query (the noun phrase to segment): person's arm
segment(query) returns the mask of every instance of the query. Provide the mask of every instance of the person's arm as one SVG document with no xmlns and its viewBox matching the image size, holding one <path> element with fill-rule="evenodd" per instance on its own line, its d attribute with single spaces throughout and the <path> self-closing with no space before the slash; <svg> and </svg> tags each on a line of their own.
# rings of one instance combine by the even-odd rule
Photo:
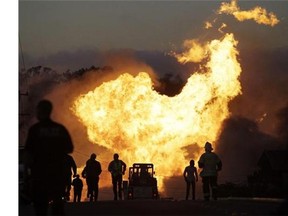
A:
<svg viewBox="0 0 288 216">
<path fill-rule="evenodd" d="M 81 174 L 82 177 L 85 178 L 87 177 L 86 166 L 85 166 Z"/>
<path fill-rule="evenodd" d="M 196 181 L 198 181 L 198 177 L 197 168 L 195 166 L 194 169 Z"/>
<path fill-rule="evenodd" d="M 198 163 L 198 167 L 200 168 L 204 168 L 204 164 L 203 155 L 202 155 L 199 160 Z"/>
<path fill-rule="evenodd" d="M 218 157 L 219 160 L 217 164 L 217 171 L 221 171 L 222 169 L 222 162 Z"/>
<path fill-rule="evenodd" d="M 121 160 L 123 169 L 122 172 L 123 176 L 124 175 L 126 170 L 126 163 L 125 163 L 122 161 Z"/>
<path fill-rule="evenodd" d="M 71 155 L 72 161 L 71 160 L 72 164 L 73 175 L 76 176 L 77 172 L 77 166 L 75 161 Z"/>
<path fill-rule="evenodd" d="M 187 168 L 185 167 L 183 174 L 183 176 L 186 182 L 187 180 Z"/>
<path fill-rule="evenodd" d="M 98 174 L 99 176 L 102 172 L 101 164 L 102 163 L 98 162 Z"/>
<path fill-rule="evenodd" d="M 108 168 L 108 170 L 111 174 L 113 170 L 112 168 L 112 165 L 113 161 L 109 163 Z"/>
</svg>

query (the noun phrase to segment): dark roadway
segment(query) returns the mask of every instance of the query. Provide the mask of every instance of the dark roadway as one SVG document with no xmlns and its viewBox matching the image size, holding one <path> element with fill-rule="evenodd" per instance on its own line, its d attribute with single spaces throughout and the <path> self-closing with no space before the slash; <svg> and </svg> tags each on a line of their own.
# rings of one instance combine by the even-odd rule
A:
<svg viewBox="0 0 288 216">
<path fill-rule="evenodd" d="M 121 201 L 99 201 L 95 203 L 84 202 L 78 203 L 65 203 L 65 212 L 67 216 L 107 215 L 172 215 L 231 215 L 236 216 L 241 215 L 288 215 L 287 204 L 284 200 L 262 199 L 231 199 L 222 199 L 215 201 L 206 202 L 202 200 L 190 201 L 186 201 L 182 200 L 178 201 L 168 200 L 143 200 Z M 32 205 L 19 204 L 19 216 L 30 216 L 34 215 Z"/>
</svg>

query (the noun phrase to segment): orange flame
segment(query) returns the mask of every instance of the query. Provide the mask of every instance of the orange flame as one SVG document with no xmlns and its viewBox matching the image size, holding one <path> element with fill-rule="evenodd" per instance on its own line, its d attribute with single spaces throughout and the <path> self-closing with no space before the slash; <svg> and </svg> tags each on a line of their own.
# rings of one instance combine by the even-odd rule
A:
<svg viewBox="0 0 288 216">
<path fill-rule="evenodd" d="M 194 62 L 197 63 L 201 62 L 206 56 L 207 58 L 207 49 L 206 45 L 202 45 L 195 39 L 191 40 L 185 40 L 183 46 L 188 50 L 180 54 L 171 54 L 175 56 L 180 63 Z"/>
<path fill-rule="evenodd" d="M 273 26 L 279 23 L 279 21 L 274 13 L 270 12 L 271 13 L 267 13 L 266 9 L 262 8 L 258 6 L 251 10 L 245 11 L 241 11 L 237 4 L 237 0 L 232 0 L 231 3 L 227 3 L 223 2 L 218 12 L 220 14 L 224 13 L 228 14 L 232 14 L 238 21 L 242 21 L 250 19 L 252 19 L 259 24 L 263 24 Z"/>
<path fill-rule="evenodd" d="M 191 75 L 181 93 L 173 97 L 158 94 L 153 88 L 153 84 L 148 74 L 142 71 L 135 77 L 127 73 L 122 74 L 115 80 L 106 82 L 86 94 L 80 96 L 75 100 L 72 111 L 87 128 L 88 137 L 91 142 L 105 147 L 113 152 L 118 152 L 123 160 L 130 166 L 136 162 L 149 162 L 154 163 L 159 184 L 161 191 L 164 178 L 182 174 L 183 168 L 191 158 L 187 158 L 188 154 L 186 146 L 194 145 L 201 146 L 208 140 L 213 142 L 217 137 L 222 121 L 229 115 L 228 106 L 229 101 L 242 92 L 238 78 L 242 70 L 237 60 L 236 42 L 232 34 L 226 34 L 222 40 L 213 40 L 204 47 L 209 57 L 207 64 L 203 66 L 204 72 Z M 202 151 L 194 153 L 196 161 Z M 110 161 L 112 157 L 111 155 L 105 160 Z"/>
</svg>

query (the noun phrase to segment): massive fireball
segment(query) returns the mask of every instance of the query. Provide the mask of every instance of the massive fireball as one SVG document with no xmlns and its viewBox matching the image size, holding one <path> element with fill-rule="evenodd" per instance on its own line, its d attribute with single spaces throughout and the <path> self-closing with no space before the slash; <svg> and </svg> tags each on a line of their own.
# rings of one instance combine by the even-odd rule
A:
<svg viewBox="0 0 288 216">
<path fill-rule="evenodd" d="M 153 83 L 147 73 L 141 72 L 135 77 L 127 73 L 123 73 L 117 79 L 105 83 L 76 99 L 72 108 L 73 113 L 77 116 L 82 124 L 86 126 L 88 138 L 91 142 L 105 147 L 114 152 L 118 152 L 123 160 L 130 166 L 136 162 L 149 162 L 155 165 L 158 182 L 161 190 L 164 178 L 182 174 L 183 168 L 189 162 L 187 146 L 196 145 L 201 148 L 201 152 L 193 152 L 194 160 L 197 161 L 202 150 L 203 144 L 207 141 L 213 142 L 217 137 L 223 120 L 229 116 L 228 102 L 241 93 L 241 87 L 238 79 L 241 72 L 240 65 L 237 60 L 236 42 L 232 34 L 226 34 L 222 40 L 213 40 L 202 47 L 201 54 L 205 53 L 205 64 L 201 66 L 201 71 L 193 73 L 180 93 L 173 97 L 158 94 L 153 88 Z M 107 160 L 111 160 L 112 154 Z"/>
</svg>

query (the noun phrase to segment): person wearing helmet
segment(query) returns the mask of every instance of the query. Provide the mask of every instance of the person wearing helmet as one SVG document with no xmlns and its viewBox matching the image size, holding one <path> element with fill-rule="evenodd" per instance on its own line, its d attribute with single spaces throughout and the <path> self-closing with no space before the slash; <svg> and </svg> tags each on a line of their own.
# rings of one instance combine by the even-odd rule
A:
<svg viewBox="0 0 288 216">
<path fill-rule="evenodd" d="M 125 173 L 126 169 L 126 164 L 121 160 L 119 160 L 119 156 L 116 152 L 113 157 L 115 159 L 109 163 L 108 170 L 111 174 L 113 187 L 114 199 L 115 200 L 117 200 L 117 192 L 119 197 L 120 201 L 122 198 L 122 177 Z"/>
<path fill-rule="evenodd" d="M 212 192 L 211 194 L 214 200 L 217 200 L 217 177 L 218 173 L 222 168 L 222 163 L 219 157 L 216 153 L 212 152 L 213 149 L 211 143 L 207 142 L 205 144 L 205 153 L 202 154 L 199 159 L 198 164 L 199 168 L 202 168 L 202 172 L 201 170 L 200 175 L 202 178 L 203 187 L 204 199 L 209 202 L 210 196 L 210 191 Z"/>
</svg>

